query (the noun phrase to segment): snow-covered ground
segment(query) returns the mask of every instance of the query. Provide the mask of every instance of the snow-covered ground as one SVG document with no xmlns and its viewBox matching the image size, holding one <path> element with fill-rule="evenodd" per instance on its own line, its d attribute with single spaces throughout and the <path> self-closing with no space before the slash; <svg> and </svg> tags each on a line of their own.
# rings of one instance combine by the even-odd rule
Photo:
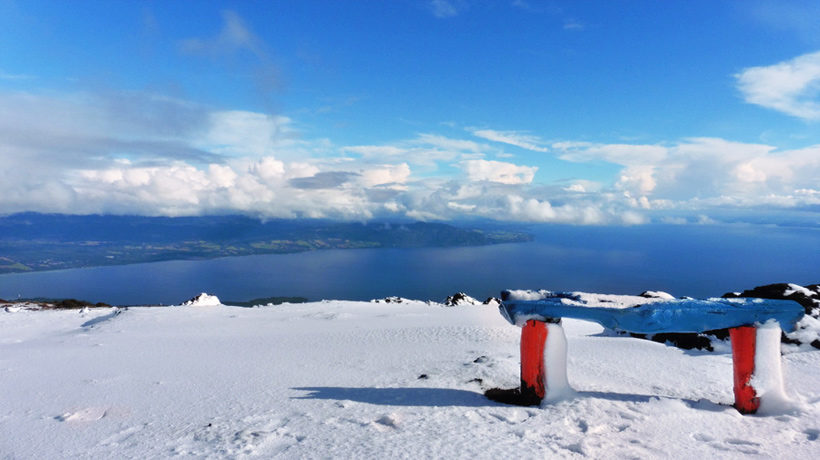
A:
<svg viewBox="0 0 820 460">
<path fill-rule="evenodd" d="M 531 408 L 500 405 L 486 399 L 481 392 L 490 387 L 517 387 L 520 329 L 505 322 L 495 306 L 479 305 L 444 306 L 412 301 L 374 303 L 335 301 L 256 308 L 228 307 L 205 297 L 192 305 L 176 307 L 30 311 L 22 308 L 0 311 L 0 458 L 154 458 L 167 457 L 396 458 L 542 458 L 546 457 L 639 458 L 818 458 L 820 448 L 820 351 L 809 347 L 784 346 L 783 367 L 787 391 L 796 409 L 773 416 L 742 416 L 732 408 L 732 361 L 727 347 L 715 353 L 685 351 L 654 342 L 605 334 L 598 324 L 565 319 L 568 348 L 568 378 L 576 395 Z"/>
</svg>

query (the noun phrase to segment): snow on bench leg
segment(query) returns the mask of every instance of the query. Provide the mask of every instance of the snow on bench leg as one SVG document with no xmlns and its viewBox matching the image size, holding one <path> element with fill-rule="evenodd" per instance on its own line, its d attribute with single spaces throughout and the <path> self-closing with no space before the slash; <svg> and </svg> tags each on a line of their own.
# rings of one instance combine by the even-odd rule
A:
<svg viewBox="0 0 820 460">
<path fill-rule="evenodd" d="M 776 321 L 771 321 L 759 327 L 746 326 L 730 329 L 733 356 L 735 407 L 742 413 L 748 414 L 758 412 L 772 414 L 791 409 L 792 404 L 786 395 L 784 389 L 781 365 L 780 346 L 781 329 Z"/>
<path fill-rule="evenodd" d="M 756 328 L 752 326 L 743 326 L 730 329 L 730 336 L 733 362 L 735 407 L 739 412 L 746 414 L 755 413 L 759 407 L 760 401 L 751 382 L 755 367 Z"/>
<path fill-rule="evenodd" d="M 545 349 L 544 351 L 545 381 L 546 395 L 542 402 L 553 402 L 568 398 L 574 395 L 574 391 L 569 385 L 567 377 L 567 342 L 564 330 L 560 321 L 557 323 L 550 323 L 547 325 L 548 331 Z"/>
<path fill-rule="evenodd" d="M 756 329 L 756 349 L 754 367 L 754 373 L 751 380 L 751 385 L 754 389 L 759 399 L 759 414 L 772 414 L 783 413 L 794 409 L 794 403 L 785 394 L 781 364 L 781 327 L 776 321 L 769 321 Z"/>
<path fill-rule="evenodd" d="M 548 332 L 547 324 L 543 321 L 529 320 L 523 325 L 520 344 L 521 366 L 521 384 L 520 391 L 523 399 L 532 405 L 538 404 L 545 397 L 545 348 Z"/>
<path fill-rule="evenodd" d="M 567 376 L 567 353 L 566 338 L 562 325 L 558 323 L 547 323 L 535 320 L 528 320 L 522 328 L 521 347 L 521 384 L 520 391 L 524 400 L 531 404 L 537 404 L 541 402 L 553 402 L 571 396 L 573 392 L 568 383 Z"/>
</svg>

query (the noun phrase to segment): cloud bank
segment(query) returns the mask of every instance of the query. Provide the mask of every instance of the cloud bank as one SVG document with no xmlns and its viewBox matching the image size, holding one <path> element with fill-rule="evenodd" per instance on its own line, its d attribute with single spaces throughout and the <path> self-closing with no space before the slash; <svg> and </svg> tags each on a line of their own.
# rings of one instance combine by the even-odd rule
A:
<svg viewBox="0 0 820 460">
<path fill-rule="evenodd" d="M 67 93 L 0 92 L 0 213 L 31 211 L 83 214 L 102 213 L 180 216 L 237 213 L 269 218 L 400 219 L 447 220 L 465 218 L 481 218 L 588 225 L 633 225 L 657 220 L 681 222 L 708 219 L 731 210 L 780 209 L 797 210 L 820 205 L 820 145 L 786 150 L 768 145 L 736 142 L 717 138 L 690 138 L 655 144 L 595 143 L 567 140 L 550 143 L 517 131 L 473 130 L 458 136 L 424 133 L 390 143 L 369 145 L 335 145 L 330 141 L 305 139 L 290 117 L 238 110 L 219 110 L 187 101 L 141 92 Z M 551 183 L 539 178 L 539 172 L 554 162 L 579 165 L 611 164 L 617 172 L 608 178 L 577 175 Z M 528 152 L 524 160 L 504 149 L 513 146 Z"/>
</svg>

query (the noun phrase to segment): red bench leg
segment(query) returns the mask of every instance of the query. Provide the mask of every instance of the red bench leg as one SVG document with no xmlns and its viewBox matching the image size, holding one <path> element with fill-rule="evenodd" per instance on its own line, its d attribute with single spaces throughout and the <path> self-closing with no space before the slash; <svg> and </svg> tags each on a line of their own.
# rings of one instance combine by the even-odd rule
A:
<svg viewBox="0 0 820 460">
<path fill-rule="evenodd" d="M 545 345 L 548 332 L 546 322 L 529 319 L 522 328 L 521 343 L 521 395 L 536 404 L 540 402 L 545 396 L 545 377 L 544 354 Z"/>
<path fill-rule="evenodd" d="M 751 379 L 755 369 L 756 328 L 752 326 L 744 326 L 730 329 L 734 375 L 734 382 L 735 408 L 740 412 L 746 414 L 755 413 L 761 404 L 754 388 L 751 384 Z"/>
</svg>

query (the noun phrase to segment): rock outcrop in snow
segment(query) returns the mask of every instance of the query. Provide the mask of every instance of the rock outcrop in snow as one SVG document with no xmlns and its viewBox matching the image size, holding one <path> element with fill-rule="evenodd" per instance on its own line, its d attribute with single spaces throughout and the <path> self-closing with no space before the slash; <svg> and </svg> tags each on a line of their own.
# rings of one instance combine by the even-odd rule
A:
<svg viewBox="0 0 820 460">
<path fill-rule="evenodd" d="M 191 299 L 182 303 L 181 306 L 214 306 L 221 305 L 221 301 L 217 296 L 208 294 L 203 292 Z"/>
<path fill-rule="evenodd" d="M 820 284 L 814 284 L 806 286 L 802 286 L 792 283 L 777 283 L 757 287 L 738 293 L 733 292 L 724 294 L 723 298 L 750 297 L 773 299 L 792 300 L 804 307 L 806 315 L 797 325 L 797 330 L 782 336 L 782 342 L 800 345 L 809 344 L 815 348 L 820 349 Z"/>
<path fill-rule="evenodd" d="M 654 298 L 666 300 L 673 300 L 676 298 L 670 294 L 663 291 L 644 291 L 638 296 L 648 298 Z"/>
<path fill-rule="evenodd" d="M 382 299 L 374 299 L 370 301 L 373 303 L 393 303 L 400 304 L 402 303 L 415 302 L 412 300 L 396 296 L 389 296 Z"/>
<path fill-rule="evenodd" d="M 446 298 L 443 304 L 450 307 L 454 306 L 469 305 L 479 305 L 483 303 L 463 292 L 458 292 Z"/>
<path fill-rule="evenodd" d="M 499 306 L 501 302 L 499 298 L 493 297 L 489 297 L 481 304 L 495 307 Z"/>
</svg>

